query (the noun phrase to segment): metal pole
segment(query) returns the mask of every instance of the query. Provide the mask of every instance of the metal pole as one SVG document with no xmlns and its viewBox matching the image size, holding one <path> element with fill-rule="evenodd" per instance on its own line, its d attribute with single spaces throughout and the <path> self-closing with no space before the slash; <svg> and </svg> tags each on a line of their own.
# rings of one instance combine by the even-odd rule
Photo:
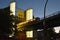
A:
<svg viewBox="0 0 60 40">
<path fill-rule="evenodd" d="M 44 17 L 43 26 L 45 26 L 46 22 L 45 24 L 45 20 L 46 16 L 45 18 L 46 12 L 46 8 L 48 1 L 49 0 L 46 0 L 46 2 L 44 8 Z M 44 28 L 45 30 L 45 27 Z"/>
<path fill-rule="evenodd" d="M 46 33 L 46 22 L 45 18 L 46 20 L 45 14 L 46 16 L 46 8 L 48 1 L 49 0 L 46 0 L 46 2 L 44 8 L 44 17 L 43 24 L 45 33 L 44 34 L 44 40 L 48 40 L 47 39 L 46 35 L 45 37 Z"/>
</svg>

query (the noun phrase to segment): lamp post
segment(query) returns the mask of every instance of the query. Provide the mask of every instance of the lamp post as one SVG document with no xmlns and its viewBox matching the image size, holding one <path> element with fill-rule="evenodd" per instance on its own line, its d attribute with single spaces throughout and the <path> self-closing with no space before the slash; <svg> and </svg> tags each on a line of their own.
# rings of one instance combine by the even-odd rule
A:
<svg viewBox="0 0 60 40">
<path fill-rule="evenodd" d="M 46 12 L 46 8 L 48 1 L 49 0 L 46 0 L 46 2 L 44 8 L 44 17 L 43 26 L 47 25 L 46 24 L 45 20 L 46 16 L 45 18 Z M 44 28 L 45 30 L 45 27 Z"/>
<path fill-rule="evenodd" d="M 47 39 L 46 35 L 45 37 L 46 33 L 46 19 L 45 21 L 46 16 L 45 18 L 46 12 L 46 8 L 48 1 L 49 0 L 46 0 L 46 2 L 44 8 L 44 17 L 43 24 L 45 33 L 44 34 L 44 40 L 48 40 Z"/>
</svg>

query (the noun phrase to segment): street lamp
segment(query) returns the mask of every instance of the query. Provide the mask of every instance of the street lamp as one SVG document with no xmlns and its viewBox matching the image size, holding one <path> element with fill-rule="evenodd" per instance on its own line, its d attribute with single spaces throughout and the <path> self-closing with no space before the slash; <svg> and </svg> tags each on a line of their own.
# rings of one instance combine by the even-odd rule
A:
<svg viewBox="0 0 60 40">
<path fill-rule="evenodd" d="M 47 35 L 46 31 L 47 33 L 46 28 L 46 21 L 45 20 L 46 16 L 45 18 L 46 12 L 46 8 L 48 1 L 49 0 L 46 0 L 46 2 L 44 8 L 44 17 L 43 24 L 45 33 L 44 34 L 44 39 L 42 40 L 47 40 L 47 36 L 46 33 Z M 45 37 L 45 35 L 46 35 L 46 36 Z"/>
<path fill-rule="evenodd" d="M 46 21 L 45 20 L 46 16 L 45 18 L 46 12 L 46 5 L 47 7 L 48 0 L 46 0 L 46 2 L 44 8 L 44 18 L 43 25 L 45 30 Z"/>
</svg>

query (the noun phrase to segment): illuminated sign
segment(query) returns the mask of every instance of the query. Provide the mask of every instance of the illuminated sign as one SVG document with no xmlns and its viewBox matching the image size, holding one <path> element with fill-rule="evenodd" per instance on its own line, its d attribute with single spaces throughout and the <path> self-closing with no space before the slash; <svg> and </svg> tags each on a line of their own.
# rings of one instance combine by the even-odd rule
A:
<svg viewBox="0 0 60 40">
<path fill-rule="evenodd" d="M 26 10 L 26 20 L 34 19 L 33 18 L 33 9 L 30 9 Z"/>
<path fill-rule="evenodd" d="M 11 11 L 10 15 L 15 15 L 15 8 L 16 4 L 15 6 L 16 2 L 11 2 L 10 5 L 10 11 Z"/>
<path fill-rule="evenodd" d="M 24 12 L 22 11 L 18 11 L 18 17 L 21 18 L 26 18 L 24 16 Z"/>
</svg>

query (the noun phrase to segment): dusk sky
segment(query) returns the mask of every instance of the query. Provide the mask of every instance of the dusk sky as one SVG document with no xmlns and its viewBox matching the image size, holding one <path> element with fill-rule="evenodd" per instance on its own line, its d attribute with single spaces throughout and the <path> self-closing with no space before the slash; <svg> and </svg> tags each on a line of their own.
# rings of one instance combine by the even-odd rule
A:
<svg viewBox="0 0 60 40">
<path fill-rule="evenodd" d="M 39 18 L 43 17 L 44 13 L 44 5 L 46 1 L 47 0 L 16 0 L 17 8 L 21 8 L 21 9 L 25 10 L 29 8 L 33 8 L 34 12 L 34 16 L 37 17 L 41 17 Z M 60 11 L 60 0 L 48 0 L 47 8 L 46 11 L 46 15 L 49 15 L 57 11 Z M 0 9 L 7 7 L 8 7 L 10 2 L 14 0 L 0 0 Z"/>
</svg>

